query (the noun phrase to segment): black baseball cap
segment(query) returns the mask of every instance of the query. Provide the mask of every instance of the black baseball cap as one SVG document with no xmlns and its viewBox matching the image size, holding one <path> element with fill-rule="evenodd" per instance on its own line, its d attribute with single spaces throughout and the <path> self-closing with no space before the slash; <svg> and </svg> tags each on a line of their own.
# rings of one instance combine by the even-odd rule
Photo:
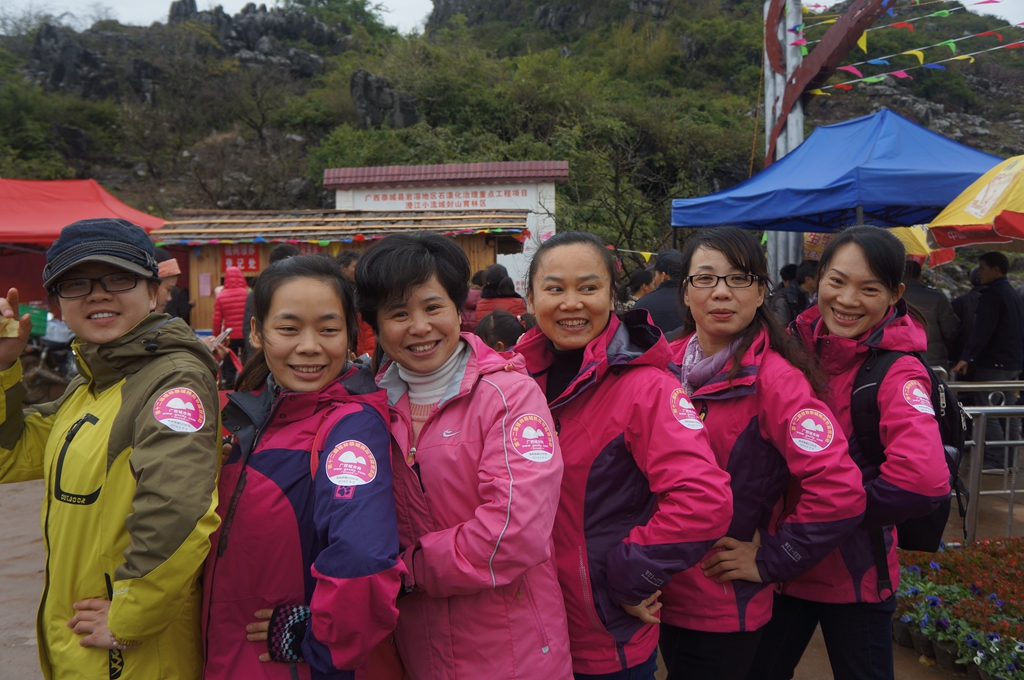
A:
<svg viewBox="0 0 1024 680">
<path fill-rule="evenodd" d="M 59 236 L 46 253 L 46 265 L 43 271 L 44 287 L 48 288 L 70 268 L 85 262 L 101 262 L 113 265 L 144 278 L 158 279 L 158 269 L 153 242 L 142 228 L 123 219 L 101 218 L 78 221 L 63 228 Z"/>
<path fill-rule="evenodd" d="M 675 279 L 680 277 L 683 263 L 683 256 L 678 250 L 672 249 L 667 249 L 659 252 L 655 262 L 649 269 L 668 274 L 671 278 Z"/>
</svg>

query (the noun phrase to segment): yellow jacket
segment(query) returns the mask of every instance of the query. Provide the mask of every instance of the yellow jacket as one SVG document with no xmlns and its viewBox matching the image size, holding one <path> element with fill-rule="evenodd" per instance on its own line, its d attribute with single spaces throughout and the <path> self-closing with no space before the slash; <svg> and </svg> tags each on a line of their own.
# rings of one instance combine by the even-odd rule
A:
<svg viewBox="0 0 1024 680">
<path fill-rule="evenodd" d="M 154 313 L 118 340 L 102 345 L 74 341 L 80 374 L 55 402 L 22 409 L 21 363 L 0 373 L 0 483 L 44 478 L 47 490 L 40 516 L 47 555 L 44 587 L 37 619 L 38 646 L 43 673 L 48 680 L 143 680 L 199 679 L 202 671 L 202 647 L 199 630 L 200 596 L 196 582 L 219 519 L 215 512 L 219 451 L 219 406 L 213 358 L 183 321 Z M 75 614 L 71 604 L 86 597 L 112 600 L 107 626 L 120 641 L 139 646 L 122 651 L 83 647 L 66 622 Z"/>
</svg>

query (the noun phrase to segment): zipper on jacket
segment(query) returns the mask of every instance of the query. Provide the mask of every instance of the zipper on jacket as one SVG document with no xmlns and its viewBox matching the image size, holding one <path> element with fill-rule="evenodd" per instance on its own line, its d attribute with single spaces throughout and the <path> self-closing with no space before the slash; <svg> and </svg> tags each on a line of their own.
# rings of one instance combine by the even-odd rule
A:
<svg viewBox="0 0 1024 680">
<path fill-rule="evenodd" d="M 518 597 L 525 598 L 526 602 L 534 621 L 541 644 L 541 653 L 548 654 L 550 650 L 548 638 L 544 629 L 540 615 L 530 590 L 529 589 L 526 575 L 524 574 L 521 580 L 520 588 L 517 594 Z"/>
<path fill-rule="evenodd" d="M 591 596 L 591 588 L 589 583 L 588 572 L 585 562 L 582 546 L 578 546 L 579 562 L 579 570 L 585 607 L 592 624 L 596 629 L 602 632 L 607 632 L 596 613 L 596 609 Z"/>
<path fill-rule="evenodd" d="M 108 655 L 108 672 L 110 680 L 116 680 L 121 677 L 124 666 L 123 651 L 116 649 L 110 649 Z M 108 574 L 104 573 L 108 601 L 112 602 L 113 591 L 111 578 Z"/>
</svg>

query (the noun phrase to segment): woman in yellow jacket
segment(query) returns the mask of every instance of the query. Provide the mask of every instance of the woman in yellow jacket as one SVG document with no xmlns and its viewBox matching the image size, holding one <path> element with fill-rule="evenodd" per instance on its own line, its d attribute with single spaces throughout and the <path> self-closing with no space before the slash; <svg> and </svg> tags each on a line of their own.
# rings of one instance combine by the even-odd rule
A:
<svg viewBox="0 0 1024 680">
<path fill-rule="evenodd" d="M 15 321 L 19 293 L 13 288 L 0 302 L 0 325 L 17 331 L 17 337 L 0 338 L 0 483 L 44 478 L 47 488 L 40 518 L 46 550 L 45 583 L 37 619 L 38 648 L 44 677 L 50 680 L 163 680 L 199 678 L 202 666 L 197 579 L 218 521 L 215 511 L 219 432 L 214 359 L 183 321 L 153 312 L 159 285 L 151 241 L 142 229 L 119 219 L 81 221 L 66 227 L 47 253 L 44 286 L 58 299 L 64 320 L 78 337 L 73 344 L 80 374 L 56 402 L 24 408 L 20 356 L 32 327 L 27 315 Z"/>
</svg>

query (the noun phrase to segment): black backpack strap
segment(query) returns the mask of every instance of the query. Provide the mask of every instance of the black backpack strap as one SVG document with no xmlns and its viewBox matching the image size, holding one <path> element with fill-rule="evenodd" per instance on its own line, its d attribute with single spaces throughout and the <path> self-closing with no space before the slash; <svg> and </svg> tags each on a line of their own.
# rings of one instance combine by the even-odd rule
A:
<svg viewBox="0 0 1024 680">
<path fill-rule="evenodd" d="M 854 434 L 860 451 L 870 465 L 880 466 L 885 459 L 884 449 L 880 437 L 880 410 L 878 404 L 878 392 L 880 384 L 894 362 L 906 354 L 900 351 L 872 349 L 868 357 L 858 370 L 854 382 L 851 400 L 851 416 Z"/>
<path fill-rule="evenodd" d="M 854 434 L 860 451 L 869 465 L 880 466 L 886 459 L 880 436 L 880 410 L 878 404 L 878 392 L 880 384 L 891 367 L 905 353 L 893 350 L 872 349 L 868 357 L 858 370 L 855 377 L 851 401 L 851 416 Z M 884 528 L 872 528 L 869 533 L 877 575 L 877 591 L 884 602 L 895 596 L 889 568 L 885 544 Z"/>
</svg>

